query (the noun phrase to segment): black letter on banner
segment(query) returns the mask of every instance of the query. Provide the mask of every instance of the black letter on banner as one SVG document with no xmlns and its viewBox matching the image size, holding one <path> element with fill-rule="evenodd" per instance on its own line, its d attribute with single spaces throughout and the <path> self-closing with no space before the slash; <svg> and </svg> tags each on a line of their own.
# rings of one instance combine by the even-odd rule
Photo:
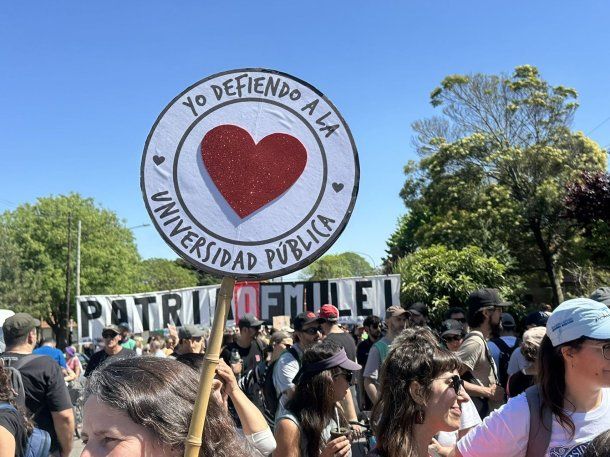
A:
<svg viewBox="0 0 610 457">
<path fill-rule="evenodd" d="M 89 301 L 80 301 L 81 313 L 81 338 L 89 337 L 89 321 L 101 317 L 102 312 L 102 308 L 99 302 L 93 300 Z M 93 311 L 90 309 L 93 308 Z"/>
<path fill-rule="evenodd" d="M 263 319 L 271 321 L 274 316 L 284 315 L 284 308 L 283 297 L 284 293 L 282 284 L 270 284 L 260 283 L 260 294 L 262 317 Z M 267 316 L 264 315 L 265 309 L 267 310 Z M 272 305 L 273 301 L 276 303 Z"/>
<path fill-rule="evenodd" d="M 111 322 L 114 324 L 128 323 L 129 322 L 126 303 L 126 300 L 113 300 L 111 303 L 112 308 L 111 317 Z"/>
<path fill-rule="evenodd" d="M 372 281 L 356 281 L 356 306 L 357 316 L 365 316 L 372 315 L 373 313 L 372 309 L 369 308 L 364 310 L 363 305 L 368 299 L 367 295 L 363 291 L 364 288 L 372 288 Z"/>
<path fill-rule="evenodd" d="M 173 321 L 176 326 L 180 327 L 182 324 L 178 315 L 178 311 L 182 305 L 181 296 L 178 294 L 166 294 L 162 296 L 163 323 L 163 329 L 170 323 L 170 314 Z M 169 300 L 174 300 L 174 305 L 170 307 Z"/>
<path fill-rule="evenodd" d="M 149 303 L 155 303 L 156 299 L 153 295 L 152 297 L 146 297 L 134 298 L 134 304 L 137 306 L 141 306 L 142 308 L 141 312 L 142 320 L 143 331 L 150 331 L 149 314 Z"/>
<path fill-rule="evenodd" d="M 392 293 L 391 280 L 389 279 L 385 279 L 384 282 L 384 292 L 385 304 L 384 308 L 386 309 L 391 306 L 393 305 L 392 298 Z"/>
<path fill-rule="evenodd" d="M 299 283 L 287 283 L 283 285 L 283 296 L 284 306 L 286 306 L 286 302 L 289 301 L 290 311 L 287 315 L 295 316 L 303 310 L 298 310 L 300 301 L 302 305 L 302 300 L 304 299 L 304 295 L 299 296 Z M 285 308 L 284 309 L 284 313 L 286 313 Z"/>
<path fill-rule="evenodd" d="M 192 294 L 193 317 L 193 318 L 195 326 L 196 325 L 201 324 L 200 309 L 199 295 L 199 291 L 195 290 Z"/>
<path fill-rule="evenodd" d="M 338 300 L 337 283 L 330 283 L 330 300 L 333 305 L 338 308 Z"/>
</svg>

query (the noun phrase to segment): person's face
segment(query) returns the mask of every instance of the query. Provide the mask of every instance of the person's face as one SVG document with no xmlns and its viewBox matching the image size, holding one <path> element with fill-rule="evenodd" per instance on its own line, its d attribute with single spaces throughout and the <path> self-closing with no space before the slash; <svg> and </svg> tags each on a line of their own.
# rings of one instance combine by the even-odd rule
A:
<svg viewBox="0 0 610 457">
<path fill-rule="evenodd" d="M 409 316 L 408 313 L 403 313 L 402 315 L 396 316 L 391 317 L 387 319 L 388 326 L 391 330 L 394 335 L 396 335 L 406 328 Z"/>
<path fill-rule="evenodd" d="M 460 382 L 455 383 L 455 377 L 459 377 L 457 371 L 443 373 L 432 382 L 430 395 L 426 404 L 425 419 L 424 424 L 437 431 L 442 431 L 449 432 L 457 430 L 460 426 L 461 410 L 461 404 L 469 400 L 469 397 Z M 455 389 L 459 383 L 458 394 Z"/>
<path fill-rule="evenodd" d="M 341 370 L 341 372 L 333 375 L 333 390 L 334 400 L 338 402 L 339 401 L 343 400 L 350 386 L 352 379 L 352 372 Z"/>
<path fill-rule="evenodd" d="M 373 338 L 375 340 L 379 339 L 381 335 L 381 325 L 379 322 L 378 324 L 374 324 L 370 326 L 366 326 L 365 329 L 369 336 Z"/>
<path fill-rule="evenodd" d="M 577 376 L 579 380 L 595 388 L 601 388 L 610 387 L 610 340 L 600 341 L 593 341 L 589 340 L 584 342 L 578 350 L 567 348 L 561 349 L 564 356 L 566 367 L 570 367 Z"/>
<path fill-rule="evenodd" d="M 450 351 L 455 352 L 459 349 L 463 341 L 462 335 L 459 335 L 449 334 L 441 338 L 445 344 Z"/>
<path fill-rule="evenodd" d="M 286 338 L 275 344 L 274 345 L 273 347 L 274 353 L 280 353 L 286 350 L 292 346 L 293 342 L 292 338 Z"/>
<path fill-rule="evenodd" d="M 121 335 L 115 332 L 111 331 L 105 331 L 101 334 L 104 340 L 105 347 L 108 349 L 112 349 L 117 347 L 120 343 L 121 337 Z"/>
<path fill-rule="evenodd" d="M 483 310 L 489 320 L 490 327 L 494 330 L 500 330 L 501 326 L 501 320 L 503 308 L 498 306 L 494 307 L 491 307 Z"/>
<path fill-rule="evenodd" d="M 158 457 L 165 456 L 178 457 L 178 453 L 159 445 L 158 441 L 152 433 L 142 426 L 132 421 L 126 413 L 110 407 L 99 401 L 96 396 L 92 396 L 85 402 L 82 436 L 85 447 L 80 457 Z"/>
<path fill-rule="evenodd" d="M 241 330 L 241 334 L 251 339 L 255 339 L 259 333 L 261 328 L 262 327 L 246 327 L 242 329 Z"/>
<path fill-rule="evenodd" d="M 302 330 L 298 332 L 299 334 L 299 339 L 300 343 L 303 348 L 307 348 L 320 340 L 321 336 L 322 330 L 318 322 L 311 322 L 303 326 Z"/>
<path fill-rule="evenodd" d="M 424 315 L 418 312 L 414 311 L 410 311 L 409 315 L 409 319 L 411 323 L 415 326 L 421 326 L 425 325 L 426 321 Z"/>
<path fill-rule="evenodd" d="M 194 353 L 202 353 L 204 348 L 204 344 L 203 337 L 195 337 L 184 340 L 186 346 L 187 352 Z"/>
<path fill-rule="evenodd" d="M 466 318 L 464 314 L 460 312 L 456 313 L 452 313 L 449 318 L 457 321 L 463 324 L 467 323 L 466 322 Z"/>
</svg>

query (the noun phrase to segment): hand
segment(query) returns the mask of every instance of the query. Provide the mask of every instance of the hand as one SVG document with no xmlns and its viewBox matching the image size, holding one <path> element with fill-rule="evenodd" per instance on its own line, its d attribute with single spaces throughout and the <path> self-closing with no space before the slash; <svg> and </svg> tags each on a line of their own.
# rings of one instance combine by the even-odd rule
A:
<svg viewBox="0 0 610 457">
<path fill-rule="evenodd" d="M 502 402 L 504 401 L 505 393 L 505 391 L 502 386 L 498 385 L 494 385 L 494 391 L 489 399 L 497 403 Z"/>
<path fill-rule="evenodd" d="M 437 440 L 433 438 L 431 443 L 428 448 L 429 452 L 432 456 L 448 457 L 453 449 L 452 447 L 444 447 L 440 445 Z"/>
<path fill-rule="evenodd" d="M 224 385 L 223 390 L 230 396 L 234 393 L 236 389 L 239 390 L 239 388 L 234 372 L 234 370 L 225 363 L 221 358 L 216 369 L 216 373 Z"/>
<path fill-rule="evenodd" d="M 231 368 L 235 376 L 239 376 L 242 372 L 243 368 L 243 361 L 240 361 L 240 362 L 233 364 L 231 364 Z"/>
<path fill-rule="evenodd" d="M 320 455 L 320 457 L 340 457 L 348 455 L 351 450 L 351 444 L 347 437 L 343 436 L 335 439 L 327 443 L 324 449 Z"/>
<path fill-rule="evenodd" d="M 176 339 L 177 342 L 178 340 L 178 333 L 177 328 L 176 326 L 171 324 L 167 324 L 167 327 L 169 331 L 169 335 L 175 337 Z"/>
<path fill-rule="evenodd" d="M 358 424 L 356 424 L 350 423 L 350 427 L 352 431 L 351 438 L 353 439 L 357 439 L 363 436 L 364 434 L 365 428 Z"/>
</svg>

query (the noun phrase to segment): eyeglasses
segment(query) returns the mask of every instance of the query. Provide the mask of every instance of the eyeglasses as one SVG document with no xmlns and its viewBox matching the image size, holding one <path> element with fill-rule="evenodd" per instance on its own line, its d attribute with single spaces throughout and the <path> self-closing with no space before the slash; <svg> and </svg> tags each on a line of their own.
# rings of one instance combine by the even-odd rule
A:
<svg viewBox="0 0 610 457">
<path fill-rule="evenodd" d="M 458 375 L 453 375 L 453 376 L 446 378 L 434 378 L 437 379 L 445 380 L 450 379 L 451 383 L 450 387 L 452 387 L 457 395 L 459 395 L 462 388 L 463 388 L 464 384 L 464 380 Z"/>
<path fill-rule="evenodd" d="M 119 335 L 118 333 L 112 332 L 103 332 L 102 335 L 103 338 L 106 339 L 111 339 Z"/>
<path fill-rule="evenodd" d="M 313 327 L 301 331 L 309 335 L 315 335 L 319 332 L 320 333 L 322 333 L 322 328 L 320 327 Z"/>
<path fill-rule="evenodd" d="M 348 384 L 352 385 L 353 375 L 353 371 L 343 370 L 341 372 L 334 375 L 333 378 L 334 379 L 340 376 L 344 376 Z"/>
<path fill-rule="evenodd" d="M 442 339 L 445 343 L 456 342 L 461 340 L 463 336 L 459 335 L 454 335 L 452 336 L 448 336 L 442 337 Z"/>
<path fill-rule="evenodd" d="M 601 345 L 596 345 L 594 344 L 586 346 L 602 350 L 602 354 L 605 360 L 610 360 L 610 343 L 608 343 Z"/>
</svg>

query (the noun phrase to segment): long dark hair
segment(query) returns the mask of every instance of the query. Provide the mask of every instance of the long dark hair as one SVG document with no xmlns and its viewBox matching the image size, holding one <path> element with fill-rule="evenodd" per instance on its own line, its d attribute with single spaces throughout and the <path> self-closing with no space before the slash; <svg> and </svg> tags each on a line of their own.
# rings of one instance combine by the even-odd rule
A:
<svg viewBox="0 0 610 457">
<path fill-rule="evenodd" d="M 422 386 L 425 399 L 429 398 L 431 385 L 434 379 L 443 373 L 459 370 L 461 364 L 457 358 L 448 350 L 439 346 L 437 339 L 431 331 L 423 327 L 407 328 L 395 339 L 391 349 L 381 368 L 380 375 L 380 396 L 373 410 L 372 421 L 376 424 L 377 448 L 381 455 L 395 457 L 413 457 L 417 455 L 416 443 L 414 438 L 415 424 L 420 423 L 425 411 L 411 396 L 410 387 L 412 382 L 416 381 Z"/>
<path fill-rule="evenodd" d="M 153 357 L 138 357 L 114 361 L 93 372 L 87 384 L 86 392 L 87 397 L 93 395 L 100 401 L 110 407 L 125 413 L 136 423 L 148 429 L 158 440 L 160 444 L 183 453 L 198 388 L 198 377 L 196 372 L 186 365 L 175 360 Z M 221 405 L 211 396 L 207 412 L 200 457 L 239 457 L 251 455 L 237 434 L 231 418 Z"/>
<path fill-rule="evenodd" d="M 294 396 L 286 405 L 287 409 L 298 418 L 301 430 L 307 443 L 307 457 L 318 457 L 323 444 L 322 435 L 323 430 L 334 416 L 336 404 L 334 397 L 333 382 L 333 376 L 340 372 L 341 368 L 333 368 L 302 379 L 297 385 Z M 327 359 L 340 351 L 341 347 L 331 341 L 325 341 L 311 347 L 304 352 L 302 362 L 303 366 Z M 341 413 L 340 416 L 341 426 L 347 426 L 347 422 Z"/>
<path fill-rule="evenodd" d="M 565 362 L 561 350 L 562 347 L 570 347 L 576 350 L 579 350 L 586 338 L 580 338 L 554 348 L 549 336 L 545 335 L 540 346 L 538 358 L 538 382 L 540 386 L 541 402 L 541 408 L 548 407 L 557 418 L 561 426 L 573 437 L 575 432 L 575 426 L 569 414 L 566 413 L 564 406 L 566 389 L 565 374 Z"/>
<path fill-rule="evenodd" d="M 8 403 L 14 407 L 17 410 L 18 414 L 22 420 L 28 435 L 30 435 L 33 429 L 33 423 L 23 409 L 15 401 L 15 395 L 10 383 L 10 371 L 4 367 L 4 361 L 0 357 L 0 402 L 4 403 Z"/>
</svg>

